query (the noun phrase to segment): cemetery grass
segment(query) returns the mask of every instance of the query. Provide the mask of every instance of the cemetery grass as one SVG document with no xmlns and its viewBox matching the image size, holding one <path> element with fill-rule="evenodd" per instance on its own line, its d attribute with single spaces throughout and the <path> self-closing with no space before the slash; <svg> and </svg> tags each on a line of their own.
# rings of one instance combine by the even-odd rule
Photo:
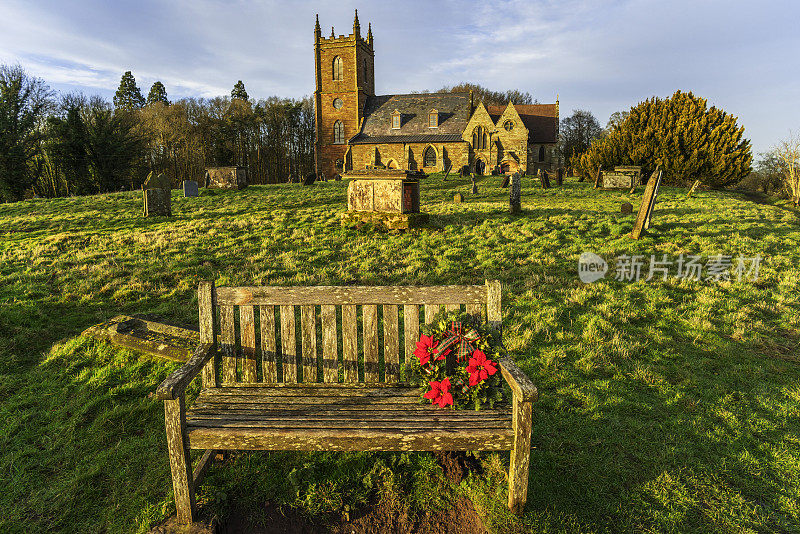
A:
<svg viewBox="0 0 800 534">
<path fill-rule="evenodd" d="M 200 198 L 184 199 L 173 191 L 173 218 L 141 218 L 141 192 L 0 204 L 0 495 L 2 532 L 142 532 L 174 511 L 165 439 L 162 403 L 149 394 L 178 365 L 80 336 L 83 329 L 119 314 L 147 314 L 173 324 L 197 325 L 197 282 L 214 278 L 219 285 L 415 284 L 482 284 L 485 278 L 503 281 L 505 341 L 514 358 L 539 387 L 540 401 L 535 404 L 528 503 L 519 520 L 505 510 L 508 453 L 477 453 L 477 466 L 459 483 L 446 478 L 433 454 L 241 453 L 212 468 L 197 498 L 206 511 L 222 517 L 235 506 L 259 522 L 268 506 L 294 509 L 318 526 L 370 505 L 418 519 L 451 506 L 463 496 L 470 498 L 491 532 L 783 532 L 800 530 L 800 364 L 798 357 L 800 226 L 794 212 L 778 204 L 756 204 L 732 192 L 700 191 L 687 201 L 685 189 L 665 187 L 660 192 L 651 231 L 636 243 L 628 238 L 635 216 L 618 213 L 622 201 L 637 206 L 641 192 L 598 191 L 569 178 L 563 187 L 542 191 L 533 179 L 523 179 L 523 215 L 507 215 L 507 193 L 496 176 L 479 179 L 479 195 L 470 194 L 470 181 L 432 176 L 422 184 L 422 206 L 432 217 L 427 228 L 404 233 L 340 227 L 337 214 L 345 209 L 346 183 L 259 186 L 240 191 L 204 191 Z M 709 282 L 671 279 L 632 283 L 608 279 L 587 285 L 578 282 L 575 263 L 582 251 L 593 251 L 608 259 L 624 254 L 725 254 L 764 257 L 758 281 Z M 463 192 L 465 204 L 452 204 L 454 192 Z"/>
</svg>

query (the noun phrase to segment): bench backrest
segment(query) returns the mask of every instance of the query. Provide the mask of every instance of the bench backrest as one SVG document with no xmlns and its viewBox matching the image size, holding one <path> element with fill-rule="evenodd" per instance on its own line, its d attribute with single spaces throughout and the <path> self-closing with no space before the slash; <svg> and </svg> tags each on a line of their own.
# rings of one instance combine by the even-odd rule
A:
<svg viewBox="0 0 800 534">
<path fill-rule="evenodd" d="M 300 382 L 391 383 L 400 381 L 400 363 L 412 357 L 419 337 L 420 321 L 429 322 L 442 306 L 447 310 L 460 310 L 480 316 L 499 331 L 501 316 L 501 284 L 487 279 L 485 285 L 439 286 L 422 287 L 406 286 L 216 287 L 213 282 L 201 282 L 198 292 L 201 342 L 218 343 L 220 356 L 211 361 L 203 373 L 205 387 L 251 383 L 296 383 Z"/>
</svg>

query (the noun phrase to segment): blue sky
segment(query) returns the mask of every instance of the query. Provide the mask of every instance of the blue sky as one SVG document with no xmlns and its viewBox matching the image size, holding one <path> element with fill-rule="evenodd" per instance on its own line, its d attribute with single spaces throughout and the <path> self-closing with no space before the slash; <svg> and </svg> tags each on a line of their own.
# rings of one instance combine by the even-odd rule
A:
<svg viewBox="0 0 800 534">
<path fill-rule="evenodd" d="M 155 79 L 164 82 L 170 97 L 228 95 L 233 84 L 242 78 L 251 97 L 285 96 L 298 98 L 313 91 L 313 24 L 317 12 L 325 35 L 335 26 L 337 35 L 352 32 L 353 10 L 358 7 L 363 32 L 372 21 L 376 54 L 376 89 L 379 94 L 400 93 L 471 81 L 495 90 L 518 89 L 531 92 L 540 102 L 552 102 L 559 94 L 562 118 L 575 109 L 590 109 L 604 126 L 610 114 L 654 95 L 668 96 L 676 90 L 691 90 L 738 117 L 758 153 L 800 127 L 800 2 L 794 1 L 631 0 L 603 1 L 572 0 L 484 1 L 245 1 L 179 0 L 162 3 L 150 0 L 74 1 L 3 0 L 0 9 L 0 63 L 18 63 L 58 91 L 79 91 L 111 98 L 124 71 L 132 70 L 145 95 Z"/>
</svg>

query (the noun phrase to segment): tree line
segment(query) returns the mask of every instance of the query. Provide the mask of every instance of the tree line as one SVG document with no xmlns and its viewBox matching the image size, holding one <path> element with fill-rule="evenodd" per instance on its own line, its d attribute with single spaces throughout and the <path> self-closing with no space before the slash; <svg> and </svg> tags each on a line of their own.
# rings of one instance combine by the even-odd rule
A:
<svg viewBox="0 0 800 534">
<path fill-rule="evenodd" d="M 87 97 L 81 94 L 55 95 L 41 79 L 29 76 L 20 66 L 0 66 L 0 201 L 16 201 L 31 193 L 47 197 L 89 194 L 139 188 L 149 172 L 164 173 L 176 186 L 183 180 L 201 180 L 208 166 L 246 165 L 250 184 L 286 182 L 289 176 L 299 177 L 313 171 L 313 103 L 310 98 L 292 99 L 273 97 L 261 100 L 250 99 L 241 80 L 234 86 L 230 97 L 184 98 L 170 103 L 163 83 L 156 81 L 145 99 L 131 72 L 126 72 L 111 103 L 97 96 Z"/>
</svg>

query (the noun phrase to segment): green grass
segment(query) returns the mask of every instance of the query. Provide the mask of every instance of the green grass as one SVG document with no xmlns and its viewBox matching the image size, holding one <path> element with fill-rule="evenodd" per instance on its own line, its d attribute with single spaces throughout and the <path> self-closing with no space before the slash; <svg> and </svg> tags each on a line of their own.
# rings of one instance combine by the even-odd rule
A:
<svg viewBox="0 0 800 534">
<path fill-rule="evenodd" d="M 176 323 L 197 323 L 197 281 L 213 278 L 221 285 L 414 284 L 482 283 L 487 277 L 504 282 L 505 345 L 541 390 L 535 409 L 528 504 L 519 521 L 505 512 L 507 454 L 479 454 L 483 468 L 456 486 L 445 479 L 433 456 L 426 454 L 249 453 L 211 470 L 198 498 L 208 509 L 223 515 L 239 500 L 256 516 L 266 502 L 295 507 L 322 523 L 332 513 L 377 502 L 420 516 L 468 495 L 491 528 L 501 531 L 584 532 L 800 532 L 800 366 L 797 351 L 800 224 L 794 212 L 780 205 L 755 204 L 732 192 L 700 192 L 687 201 L 685 189 L 662 188 L 650 232 L 638 243 L 627 238 L 634 218 L 618 213 L 621 202 L 638 203 L 640 193 L 599 191 L 573 181 L 545 192 L 525 179 L 522 217 L 510 217 L 499 177 L 479 180 L 480 195 L 469 195 L 470 183 L 435 176 L 422 183 L 422 208 L 432 214 L 429 228 L 405 233 L 340 228 L 337 214 L 345 208 L 346 183 L 261 186 L 185 199 L 173 194 L 173 218 L 141 218 L 141 192 L 0 204 L 0 481 L 0 532 L 141 532 L 173 511 L 161 403 L 148 395 L 176 365 L 79 336 L 82 330 L 118 314 L 148 313 Z M 763 255 L 759 280 L 721 283 L 676 280 L 624 283 L 609 279 L 585 286 L 577 279 L 577 256 L 588 249 L 610 259 L 622 254 Z M 450 202 L 456 191 L 466 194 L 464 205 Z"/>
</svg>

